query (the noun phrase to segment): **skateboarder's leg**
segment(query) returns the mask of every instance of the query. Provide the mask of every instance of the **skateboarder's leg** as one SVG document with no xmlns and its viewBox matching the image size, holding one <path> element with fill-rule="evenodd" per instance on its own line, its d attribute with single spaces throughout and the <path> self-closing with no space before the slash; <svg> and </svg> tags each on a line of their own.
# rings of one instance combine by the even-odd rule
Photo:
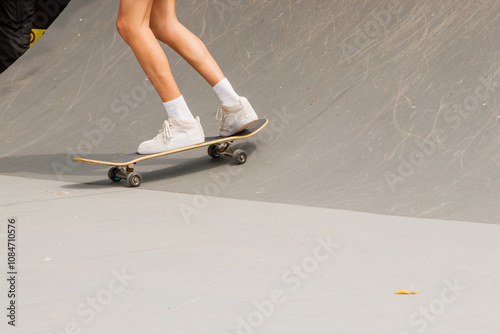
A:
<svg viewBox="0 0 500 334">
<path fill-rule="evenodd" d="M 117 28 L 119 33 L 125 41 L 131 48 L 143 69 L 160 96 L 164 102 L 173 100 L 181 96 L 180 92 L 171 72 L 167 58 L 149 26 L 151 9 L 153 4 L 153 0 L 121 0 L 117 21 Z"/>
<path fill-rule="evenodd" d="M 166 110 L 169 117 L 193 120 L 194 118 L 186 104 L 172 75 L 167 58 L 149 26 L 151 9 L 154 0 L 121 0 L 117 23 L 117 27 L 120 34 L 129 45 L 133 51 L 142 67 L 163 101 Z"/>
<path fill-rule="evenodd" d="M 153 0 L 121 0 L 117 22 L 117 28 L 120 34 L 133 51 L 143 69 L 160 96 L 169 116 L 169 120 L 164 122 L 163 127 L 157 136 L 151 140 L 142 143 L 137 151 L 142 154 L 154 153 L 168 150 L 199 143 L 204 141 L 204 135 L 199 120 L 193 117 L 182 96 L 174 79 L 166 56 L 150 28 L 150 17 Z"/>
<path fill-rule="evenodd" d="M 176 0 L 154 0 L 152 8 L 150 26 L 157 39 L 168 45 L 180 55 L 213 87 L 225 77 L 219 66 L 210 53 L 203 42 L 183 25 L 177 19 L 175 11 Z"/>
<path fill-rule="evenodd" d="M 245 98 L 238 96 L 229 82 L 225 77 L 219 66 L 207 49 L 204 43 L 177 20 L 175 9 L 175 0 L 154 0 L 151 15 L 150 26 L 157 39 L 168 45 L 186 60 L 213 88 L 222 103 L 219 109 L 222 114 L 220 118 L 222 122 L 220 131 L 220 135 L 227 136 L 237 133 L 257 120 L 257 115 L 251 106 Z"/>
</svg>

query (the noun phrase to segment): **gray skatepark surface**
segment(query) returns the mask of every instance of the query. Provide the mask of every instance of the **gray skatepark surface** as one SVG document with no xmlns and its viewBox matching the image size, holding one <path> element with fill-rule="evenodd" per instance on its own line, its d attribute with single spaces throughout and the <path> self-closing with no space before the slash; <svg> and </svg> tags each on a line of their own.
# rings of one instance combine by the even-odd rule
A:
<svg viewBox="0 0 500 334">
<path fill-rule="evenodd" d="M 195 33 L 202 38 L 240 94 L 248 96 L 260 116 L 271 119 L 270 129 L 255 144 L 258 148 L 239 178 L 231 180 L 231 186 L 220 190 L 220 196 L 355 210 L 388 214 L 496 223 L 500 213 L 496 204 L 499 194 L 498 114 L 495 97 L 499 63 L 499 2 L 411 1 L 400 2 L 338 1 L 273 2 L 245 1 L 234 7 L 228 2 L 196 1 L 178 5 L 178 17 Z M 56 180 L 56 170 L 64 181 L 90 182 L 106 179 L 103 171 L 67 162 L 68 155 L 89 152 L 100 154 L 135 151 L 140 142 L 155 135 L 165 117 L 159 99 L 147 84 L 146 79 L 132 53 L 117 34 L 114 24 L 118 2 L 72 1 L 70 7 L 47 33 L 44 39 L 1 77 L 1 173 Z M 140 166 L 146 180 L 143 188 L 188 193 L 210 181 L 210 172 L 220 167 L 195 151 L 172 159 Z M 218 102 L 210 88 L 183 60 L 166 48 L 178 83 L 194 114 L 199 115 L 208 135 L 218 131 L 215 115 Z"/>
<path fill-rule="evenodd" d="M 6 217 L 16 217 L 20 223 L 19 328 L 0 324 L 10 333 L 248 333 L 497 333 L 500 326 L 499 264 L 500 130 L 496 95 L 500 64 L 500 3 L 493 1 L 191 1 L 177 4 L 178 19 L 204 41 L 239 94 L 248 97 L 260 117 L 270 118 L 270 124 L 260 135 L 236 144 L 249 152 L 247 164 L 238 167 L 225 159 L 211 160 L 202 148 L 136 165 L 144 180 L 139 190 L 109 182 L 106 167 L 78 164 L 71 158 L 134 152 L 141 141 L 154 137 L 165 117 L 161 103 L 132 53 L 115 30 L 118 1 L 73 0 L 46 33 L 22 58 L 0 76 L 0 121 L 1 241 L 6 240 Z M 219 103 L 209 85 L 174 52 L 164 46 L 177 82 L 193 113 L 201 118 L 206 135 L 217 135 L 218 125 L 214 117 Z M 420 294 L 408 296 L 393 295 L 399 289 L 421 290 Z M 6 258 L 4 242 L 0 256 Z M 101 302 L 91 307 L 89 300 Z"/>
</svg>

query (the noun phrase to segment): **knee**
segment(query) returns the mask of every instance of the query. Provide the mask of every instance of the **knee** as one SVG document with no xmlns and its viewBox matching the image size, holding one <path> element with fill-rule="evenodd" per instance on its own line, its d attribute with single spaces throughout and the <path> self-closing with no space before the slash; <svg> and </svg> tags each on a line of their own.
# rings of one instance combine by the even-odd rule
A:
<svg viewBox="0 0 500 334">
<path fill-rule="evenodd" d="M 129 43 L 130 37 L 134 30 L 132 27 L 132 22 L 131 22 L 119 14 L 116 23 L 116 27 L 119 34 L 124 40 L 125 42 Z"/>
<path fill-rule="evenodd" d="M 178 33 L 180 24 L 177 20 L 162 20 L 158 22 L 154 21 L 150 21 L 150 27 L 154 34 L 157 39 L 171 47 L 175 45 L 179 37 Z"/>
</svg>

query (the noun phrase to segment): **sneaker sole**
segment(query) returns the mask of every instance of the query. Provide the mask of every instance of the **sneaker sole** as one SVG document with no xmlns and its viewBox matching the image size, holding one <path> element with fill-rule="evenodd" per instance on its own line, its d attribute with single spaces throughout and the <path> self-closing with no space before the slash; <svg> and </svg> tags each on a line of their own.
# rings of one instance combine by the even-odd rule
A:
<svg viewBox="0 0 500 334">
<path fill-rule="evenodd" d="M 206 139 L 203 137 L 198 137 L 188 140 L 175 142 L 175 144 L 173 145 L 169 145 L 168 148 L 161 147 L 157 147 L 139 151 L 138 153 L 143 155 L 160 153 L 177 149 L 185 147 L 203 143 Z"/>
</svg>

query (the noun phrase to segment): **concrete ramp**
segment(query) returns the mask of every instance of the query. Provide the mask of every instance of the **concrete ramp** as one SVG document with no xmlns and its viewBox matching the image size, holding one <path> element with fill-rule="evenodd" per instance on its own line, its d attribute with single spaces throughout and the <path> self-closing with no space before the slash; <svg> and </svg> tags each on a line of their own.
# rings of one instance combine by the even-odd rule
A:
<svg viewBox="0 0 500 334">
<path fill-rule="evenodd" d="M 177 3 L 179 19 L 204 41 L 240 94 L 249 97 L 260 116 L 272 119 L 268 131 L 246 145 L 255 150 L 245 167 L 230 167 L 239 174 L 214 192 L 203 189 L 227 169 L 224 163 L 211 161 L 198 151 L 138 166 L 145 178 L 144 188 L 187 193 L 204 192 L 208 195 L 356 210 L 388 214 L 496 223 L 500 213 L 495 201 L 499 196 L 499 134 L 496 98 L 499 62 L 499 2 L 486 0 L 480 3 L 445 1 L 311 1 L 292 3 L 288 1 L 216 1 Z M 114 25 L 118 1 L 105 2 L 73 0 L 68 8 L 36 46 L 0 77 L 1 174 L 105 184 L 105 169 L 73 164 L 71 157 L 135 151 L 139 143 L 155 134 L 165 116 L 159 101 L 131 52 L 117 33 Z M 215 113 L 218 103 L 209 86 L 178 56 L 165 47 L 180 87 L 194 113 L 200 116 L 208 134 L 217 132 Z"/>
</svg>

